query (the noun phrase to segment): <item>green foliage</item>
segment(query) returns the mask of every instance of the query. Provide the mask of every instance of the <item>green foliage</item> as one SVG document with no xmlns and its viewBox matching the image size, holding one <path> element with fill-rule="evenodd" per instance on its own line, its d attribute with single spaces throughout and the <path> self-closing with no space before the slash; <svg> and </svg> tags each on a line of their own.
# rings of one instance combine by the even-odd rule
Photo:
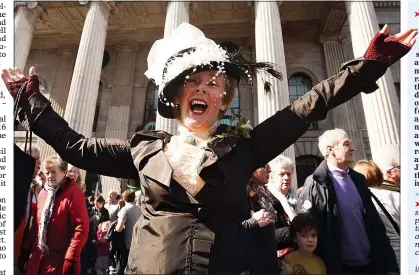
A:
<svg viewBox="0 0 419 275">
<path fill-rule="evenodd" d="M 250 138 L 250 131 L 253 129 L 249 122 L 246 118 L 241 115 L 241 111 L 239 109 L 236 113 L 234 110 L 231 110 L 232 114 L 230 118 L 230 124 L 234 126 L 229 127 L 228 131 L 224 132 L 223 134 L 215 136 L 220 139 L 221 139 L 232 136 L 240 138 L 242 136 L 246 138 Z M 233 125 L 236 120 L 238 122 L 234 125 Z"/>
</svg>

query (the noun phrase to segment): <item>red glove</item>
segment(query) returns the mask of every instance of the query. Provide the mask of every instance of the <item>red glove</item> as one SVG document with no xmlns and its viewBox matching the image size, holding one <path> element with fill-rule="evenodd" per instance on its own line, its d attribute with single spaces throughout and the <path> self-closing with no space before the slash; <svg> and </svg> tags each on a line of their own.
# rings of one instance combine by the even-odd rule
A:
<svg viewBox="0 0 419 275">
<path fill-rule="evenodd" d="M 64 261 L 62 273 L 64 274 L 62 275 L 80 275 L 81 273 L 81 266 L 79 261 L 73 261 L 65 259 Z"/>
<path fill-rule="evenodd" d="M 382 33 L 377 33 L 371 41 L 369 46 L 364 55 L 365 60 L 372 60 L 389 62 L 390 65 L 396 62 L 400 59 L 410 51 L 411 47 L 403 44 L 395 40 L 395 36 L 389 36 Z"/>
<path fill-rule="evenodd" d="M 25 90 L 21 96 L 21 100 L 26 100 L 32 95 L 37 92 L 39 92 L 39 80 L 37 76 L 33 75 L 34 76 L 24 77 L 19 80 L 11 82 L 6 85 L 9 91 L 13 98 L 15 100 L 20 89 L 25 82 L 29 82 L 28 83 Z"/>
</svg>

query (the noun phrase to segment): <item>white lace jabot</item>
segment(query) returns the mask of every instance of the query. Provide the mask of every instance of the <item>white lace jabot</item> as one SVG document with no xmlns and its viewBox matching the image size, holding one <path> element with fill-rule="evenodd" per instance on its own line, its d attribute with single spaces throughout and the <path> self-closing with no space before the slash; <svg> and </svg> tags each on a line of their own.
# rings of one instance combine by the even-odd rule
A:
<svg viewBox="0 0 419 275">
<path fill-rule="evenodd" d="M 212 138 L 212 136 L 219 125 L 216 122 L 209 130 L 208 132 L 200 133 L 191 132 L 189 129 L 182 125 L 179 126 L 179 135 L 173 136 L 165 148 L 165 154 L 167 159 L 173 170 L 172 177 L 187 190 L 190 194 L 194 196 L 201 190 L 205 183 L 199 176 L 197 172 L 198 169 L 204 160 L 205 156 L 205 148 L 207 144 Z"/>
<path fill-rule="evenodd" d="M 216 130 L 218 126 L 218 122 L 216 122 L 205 132 L 192 132 L 186 127 L 180 124 L 179 125 L 178 129 L 179 133 L 178 137 L 184 141 L 184 143 L 186 143 L 197 146 L 197 147 L 204 148 L 212 137 Z"/>
</svg>

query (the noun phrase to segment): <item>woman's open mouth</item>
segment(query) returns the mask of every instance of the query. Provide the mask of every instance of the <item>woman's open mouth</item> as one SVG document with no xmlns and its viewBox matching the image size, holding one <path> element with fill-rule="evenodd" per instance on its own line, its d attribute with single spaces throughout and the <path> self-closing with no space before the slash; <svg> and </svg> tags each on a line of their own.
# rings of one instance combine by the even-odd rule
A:
<svg viewBox="0 0 419 275">
<path fill-rule="evenodd" d="M 208 105 L 204 100 L 198 99 L 194 99 L 190 101 L 189 106 L 190 104 L 190 109 L 194 115 L 200 115 L 204 113 L 208 107 Z"/>
</svg>

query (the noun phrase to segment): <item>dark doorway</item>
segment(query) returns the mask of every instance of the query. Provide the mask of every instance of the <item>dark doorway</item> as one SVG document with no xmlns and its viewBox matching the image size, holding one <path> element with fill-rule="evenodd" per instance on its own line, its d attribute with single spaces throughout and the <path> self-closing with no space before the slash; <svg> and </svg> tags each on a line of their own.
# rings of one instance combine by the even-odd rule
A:
<svg viewBox="0 0 419 275">
<path fill-rule="evenodd" d="M 309 176 L 313 173 L 318 166 L 323 160 L 323 159 L 317 156 L 313 155 L 304 155 L 296 158 L 297 181 L 298 188 L 299 188 L 303 186 L 306 179 Z"/>
</svg>

